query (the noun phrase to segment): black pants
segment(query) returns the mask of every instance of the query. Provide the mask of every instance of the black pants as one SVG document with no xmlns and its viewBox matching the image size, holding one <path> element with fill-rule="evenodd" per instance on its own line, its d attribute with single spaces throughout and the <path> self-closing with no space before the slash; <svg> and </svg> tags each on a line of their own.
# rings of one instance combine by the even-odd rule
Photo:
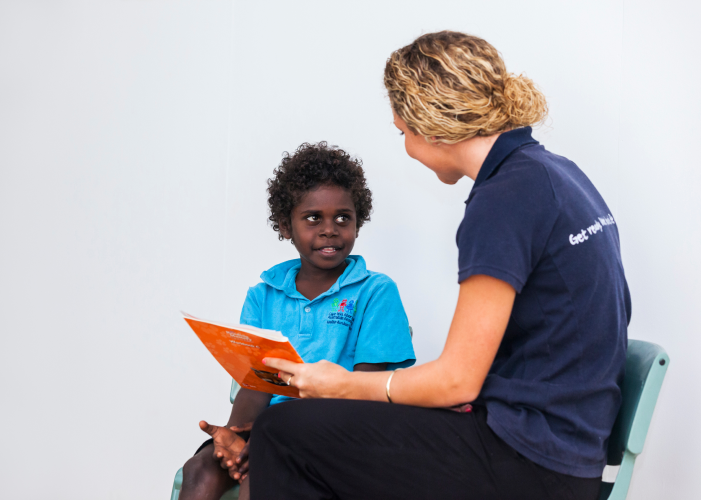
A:
<svg viewBox="0 0 701 500">
<path fill-rule="evenodd" d="M 272 406 L 257 419 L 251 437 L 250 464 L 251 496 L 253 500 L 375 499 L 388 500 L 434 499 L 517 500 L 597 500 L 601 478 L 584 479 L 553 472 L 526 459 L 497 437 L 486 424 L 486 408 L 476 406 L 472 413 L 456 413 L 451 411 L 363 401 L 335 400 L 300 400 Z"/>
</svg>

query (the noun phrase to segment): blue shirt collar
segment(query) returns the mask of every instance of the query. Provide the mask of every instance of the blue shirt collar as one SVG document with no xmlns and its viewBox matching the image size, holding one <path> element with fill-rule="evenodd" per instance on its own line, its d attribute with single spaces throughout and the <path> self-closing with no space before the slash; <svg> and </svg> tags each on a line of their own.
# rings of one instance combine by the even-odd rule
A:
<svg viewBox="0 0 701 500">
<path fill-rule="evenodd" d="M 532 138 L 532 129 L 529 125 L 528 127 L 519 128 L 503 133 L 499 136 L 485 159 L 475 180 L 473 188 L 477 186 L 490 177 L 509 155 L 517 149 L 528 144 L 538 144 L 538 141 Z"/>
<path fill-rule="evenodd" d="M 293 259 L 277 265 L 262 273 L 260 277 L 264 283 L 283 292 L 289 297 L 307 300 L 304 296 L 297 291 L 295 280 L 301 266 L 301 259 Z M 350 285 L 366 279 L 370 274 L 366 268 L 366 264 L 362 256 L 356 255 L 350 255 L 346 260 L 348 265 L 342 274 L 330 289 L 313 300 L 316 300 L 335 293 L 339 291 L 342 287 Z"/>
</svg>

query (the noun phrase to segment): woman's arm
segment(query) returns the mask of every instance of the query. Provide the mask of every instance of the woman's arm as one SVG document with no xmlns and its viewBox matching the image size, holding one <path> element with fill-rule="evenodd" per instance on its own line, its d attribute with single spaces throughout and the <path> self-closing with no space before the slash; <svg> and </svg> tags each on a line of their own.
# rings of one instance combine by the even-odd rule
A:
<svg viewBox="0 0 701 500">
<path fill-rule="evenodd" d="M 498 279 L 484 275 L 474 275 L 461 283 L 458 302 L 443 352 L 437 360 L 396 372 L 391 383 L 392 402 L 427 407 L 444 407 L 472 401 L 478 396 L 498 349 L 506 329 L 515 297 L 515 291 L 512 286 Z M 387 401 L 386 384 L 389 375 L 385 372 L 350 372 L 332 363 L 297 364 L 284 360 L 268 358 L 266 362 L 268 366 L 283 371 L 284 380 L 294 375 L 293 385 L 299 388 L 302 397 L 321 398 L 337 398 Z"/>
</svg>

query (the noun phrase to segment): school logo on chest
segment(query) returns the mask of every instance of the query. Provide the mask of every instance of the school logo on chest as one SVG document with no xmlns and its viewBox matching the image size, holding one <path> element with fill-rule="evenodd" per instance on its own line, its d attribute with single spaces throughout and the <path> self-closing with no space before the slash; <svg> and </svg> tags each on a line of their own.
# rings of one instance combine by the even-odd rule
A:
<svg viewBox="0 0 701 500">
<path fill-rule="evenodd" d="M 356 311 L 356 300 L 344 298 L 343 299 L 335 298 L 331 304 L 331 310 L 327 317 L 327 324 L 339 324 L 348 327 L 352 326 Z"/>
</svg>

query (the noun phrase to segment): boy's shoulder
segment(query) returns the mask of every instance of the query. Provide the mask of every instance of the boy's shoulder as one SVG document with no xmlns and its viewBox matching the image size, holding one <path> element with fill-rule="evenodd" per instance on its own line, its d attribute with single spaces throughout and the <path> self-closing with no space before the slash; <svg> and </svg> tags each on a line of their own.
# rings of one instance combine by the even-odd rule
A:
<svg viewBox="0 0 701 500">
<path fill-rule="evenodd" d="M 369 286 L 373 287 L 380 286 L 384 284 L 394 284 L 393 280 L 385 274 L 367 269 L 366 263 L 363 257 L 359 255 L 350 255 L 347 259 L 349 263 L 348 267 L 339 280 L 339 284 L 341 288 L 361 283 L 365 287 Z"/>
<path fill-rule="evenodd" d="M 348 265 L 337 284 L 339 289 L 351 286 L 361 286 L 365 288 L 375 288 L 389 285 L 396 287 L 396 283 L 386 274 L 367 269 L 364 258 L 359 255 L 350 255 L 347 259 Z M 249 293 L 265 293 L 272 288 L 282 292 L 289 291 L 295 288 L 295 277 L 301 265 L 300 259 L 294 259 L 278 264 L 260 274 L 261 282 L 249 288 Z"/>
</svg>

